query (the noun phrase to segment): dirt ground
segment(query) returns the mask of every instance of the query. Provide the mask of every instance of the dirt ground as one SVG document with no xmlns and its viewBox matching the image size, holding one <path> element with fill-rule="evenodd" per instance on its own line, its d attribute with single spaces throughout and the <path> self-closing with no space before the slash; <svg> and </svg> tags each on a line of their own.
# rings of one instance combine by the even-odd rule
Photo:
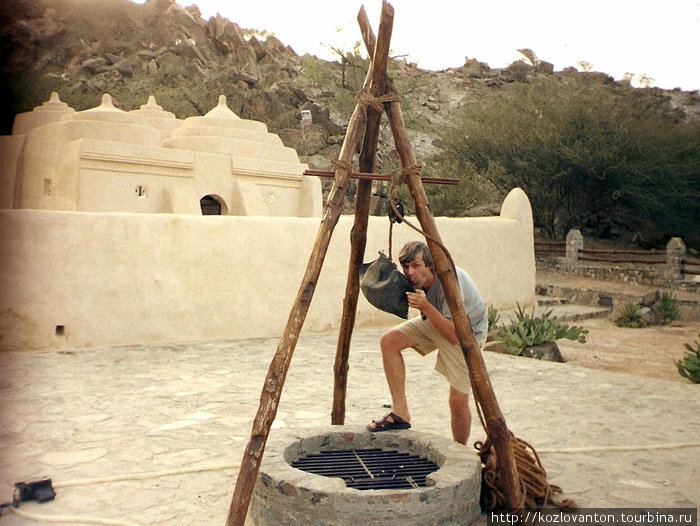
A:
<svg viewBox="0 0 700 526">
<path fill-rule="evenodd" d="M 567 362 L 581 366 L 682 382 L 691 383 L 679 374 L 674 361 L 681 359 L 687 353 L 686 342 L 695 348 L 695 342 L 700 341 L 700 321 L 680 319 L 668 325 L 657 325 L 640 328 L 620 328 L 614 322 L 611 318 L 599 318 L 567 323 L 574 325 L 581 326 L 590 330 L 585 345 L 562 339 L 557 342 L 562 355 Z M 550 271 L 537 272 L 538 283 L 555 283 L 583 290 L 605 290 L 615 297 L 622 294 L 642 297 L 648 292 L 656 290 L 655 287 L 626 283 L 602 282 Z M 700 294 L 677 291 L 673 291 L 676 298 L 700 302 Z"/>
<path fill-rule="evenodd" d="M 700 321 L 679 321 L 663 326 L 652 326 L 641 328 L 620 328 L 613 321 L 603 318 L 579 321 L 572 324 L 589 329 L 585 345 L 564 339 L 557 342 L 563 357 L 569 363 L 581 366 L 688 383 L 691 383 L 679 374 L 674 361 L 682 358 L 686 352 L 685 343 L 690 343 L 695 349 L 695 342 L 700 341 Z"/>
</svg>

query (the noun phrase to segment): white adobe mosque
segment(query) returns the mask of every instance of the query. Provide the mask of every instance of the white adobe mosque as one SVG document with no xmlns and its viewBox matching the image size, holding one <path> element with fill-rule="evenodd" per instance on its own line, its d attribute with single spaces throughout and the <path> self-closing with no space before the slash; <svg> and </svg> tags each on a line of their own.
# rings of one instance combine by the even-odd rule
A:
<svg viewBox="0 0 700 526">
<path fill-rule="evenodd" d="M 301 164 L 295 150 L 284 146 L 278 135 L 268 132 L 265 123 L 240 118 L 227 107 L 225 96 L 220 96 L 218 105 L 205 115 L 181 120 L 158 106 L 153 96 L 138 110 L 127 112 L 115 107 L 109 94 L 104 94 L 100 106 L 79 113 L 64 104 L 54 92 L 49 101 L 29 112 L 16 115 L 11 137 L 0 138 L 0 153 L 3 157 L 0 184 L 0 208 L 107 212 L 241 215 L 298 217 L 317 216 L 321 213 L 321 186 L 318 178 L 302 176 L 307 165 Z"/>
<path fill-rule="evenodd" d="M 320 179 L 302 175 L 307 167 L 263 123 L 239 118 L 227 106 L 224 96 L 208 114 L 181 120 L 161 108 L 152 96 L 140 109 L 128 112 L 115 108 L 109 95 L 104 95 L 101 106 L 77 113 L 53 94 L 48 102 L 15 118 L 12 135 L 0 137 L 0 351 L 50 350 L 278 336 L 282 333 L 316 239 L 323 209 Z M 457 264 L 469 271 L 487 303 L 498 309 L 534 305 L 535 271 L 532 214 L 528 198 L 521 189 L 513 189 L 503 202 L 499 216 L 472 218 L 435 218 L 441 236 Z M 338 220 L 303 331 L 326 331 L 340 328 L 353 218 L 346 214 Z M 365 261 L 370 261 L 387 248 L 387 217 L 370 216 Z M 357 327 L 392 326 L 397 319 L 373 307 L 361 296 L 356 319 Z M 394 228 L 394 247 L 421 236 L 409 228 Z"/>
</svg>

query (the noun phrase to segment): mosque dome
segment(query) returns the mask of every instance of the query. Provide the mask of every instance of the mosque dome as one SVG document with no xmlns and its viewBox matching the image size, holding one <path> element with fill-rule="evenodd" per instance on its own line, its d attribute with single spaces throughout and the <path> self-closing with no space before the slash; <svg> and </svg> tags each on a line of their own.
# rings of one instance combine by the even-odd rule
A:
<svg viewBox="0 0 700 526">
<path fill-rule="evenodd" d="M 278 161 L 290 163 L 298 163 L 298 155 L 293 149 L 285 147 L 278 135 L 268 132 L 267 126 L 262 122 L 240 118 L 227 106 L 226 97 L 221 94 L 217 105 L 205 115 L 186 118 L 182 126 L 174 131 L 171 138 L 163 142 L 165 146 L 187 150 L 231 155 L 235 157 L 262 158 L 268 161 Z"/>
<path fill-rule="evenodd" d="M 110 94 L 103 94 L 101 105 L 87 110 L 65 115 L 61 118 L 60 122 L 74 130 L 74 136 L 150 146 L 160 146 L 162 141 L 160 131 L 149 124 L 148 120 L 140 115 L 128 112 L 115 107 Z"/>
<path fill-rule="evenodd" d="M 182 120 L 176 118 L 172 112 L 166 111 L 159 105 L 158 105 L 154 96 L 150 95 L 146 104 L 141 105 L 138 110 L 131 110 L 130 113 L 138 115 L 144 118 L 151 125 L 159 129 L 161 132 L 163 139 L 170 137 L 173 131 L 182 125 Z"/>
<path fill-rule="evenodd" d="M 19 113 L 15 117 L 12 131 L 12 135 L 26 134 L 32 129 L 60 120 L 65 115 L 72 114 L 76 111 L 65 103 L 61 101 L 57 92 L 52 92 L 49 101 L 44 102 L 41 106 L 36 107 L 30 112 Z"/>
</svg>

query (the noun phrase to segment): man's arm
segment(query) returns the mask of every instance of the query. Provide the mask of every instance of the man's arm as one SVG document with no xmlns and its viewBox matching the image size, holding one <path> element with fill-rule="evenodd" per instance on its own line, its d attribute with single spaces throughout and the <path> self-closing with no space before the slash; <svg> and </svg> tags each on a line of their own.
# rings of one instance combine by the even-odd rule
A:
<svg viewBox="0 0 700 526">
<path fill-rule="evenodd" d="M 453 320 L 444 316 L 441 312 L 428 302 L 427 297 L 424 291 L 420 290 L 414 293 L 407 293 L 408 303 L 410 307 L 418 309 L 436 329 L 440 335 L 446 339 L 451 343 L 455 345 L 459 343 L 454 325 Z"/>
</svg>

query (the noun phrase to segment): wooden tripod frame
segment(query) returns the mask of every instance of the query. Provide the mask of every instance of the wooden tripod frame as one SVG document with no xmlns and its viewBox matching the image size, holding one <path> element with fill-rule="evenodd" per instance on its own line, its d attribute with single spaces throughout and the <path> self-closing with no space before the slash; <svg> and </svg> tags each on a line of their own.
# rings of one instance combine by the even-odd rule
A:
<svg viewBox="0 0 700 526">
<path fill-rule="evenodd" d="M 496 452 L 502 488 L 509 508 L 514 510 L 522 506 L 522 492 L 511 444 L 511 437 L 495 397 L 478 344 L 474 338 L 469 320 L 461 300 L 457 278 L 451 258 L 441 241 L 434 219 L 429 208 L 422 180 L 417 170 L 412 170 L 416 163 L 396 94 L 387 75 L 387 68 L 394 13 L 393 7 L 384 0 L 377 37 L 373 33 L 363 6 L 359 11 L 358 21 L 371 61 L 362 91 L 373 103 L 358 102 L 350 118 L 344 142 L 334 171 L 335 176 L 311 255 L 285 329 L 268 370 L 250 437 L 241 464 L 228 515 L 227 526 L 244 526 L 248 508 L 271 426 L 274 420 L 291 359 L 309 308 L 334 229 L 340 216 L 350 174 L 353 156 L 364 125 L 363 141 L 359 158 L 360 172 L 371 173 L 374 167 L 382 109 L 386 113 L 410 192 L 435 265 L 437 275 L 443 286 L 461 348 L 469 369 L 470 379 L 476 402 L 484 415 L 486 430 Z M 359 268 L 365 253 L 372 180 L 362 177 L 357 183 L 354 223 L 351 234 L 351 254 L 334 370 L 335 377 L 332 424 L 344 424 L 349 350 L 359 295 Z"/>
</svg>

